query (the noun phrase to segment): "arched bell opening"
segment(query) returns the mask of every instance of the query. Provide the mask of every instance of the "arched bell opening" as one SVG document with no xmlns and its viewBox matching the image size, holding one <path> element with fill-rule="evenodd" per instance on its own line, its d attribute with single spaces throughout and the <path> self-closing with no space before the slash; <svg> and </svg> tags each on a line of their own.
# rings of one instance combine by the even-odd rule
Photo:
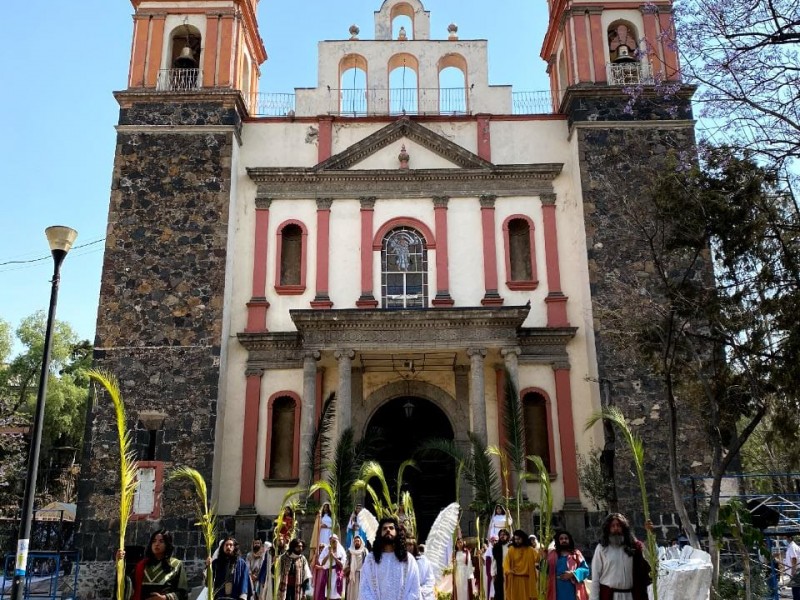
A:
<svg viewBox="0 0 800 600">
<path fill-rule="evenodd" d="M 170 37 L 171 43 L 170 58 L 168 66 L 169 78 L 169 89 L 177 91 L 193 89 L 200 87 L 201 83 L 200 71 L 201 67 L 202 37 L 198 29 L 190 24 L 183 24 L 172 31 Z"/>
</svg>

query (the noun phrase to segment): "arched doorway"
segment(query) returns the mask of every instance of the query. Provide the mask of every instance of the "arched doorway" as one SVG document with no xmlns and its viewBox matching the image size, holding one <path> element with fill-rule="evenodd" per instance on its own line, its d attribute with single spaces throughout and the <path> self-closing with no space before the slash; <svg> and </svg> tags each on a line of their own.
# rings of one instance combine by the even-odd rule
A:
<svg viewBox="0 0 800 600">
<path fill-rule="evenodd" d="M 396 481 L 399 467 L 403 461 L 414 457 L 420 470 L 405 469 L 403 488 L 411 493 L 415 508 L 419 538 L 423 541 L 440 510 L 455 500 L 455 465 L 453 460 L 440 453 L 428 453 L 424 457 L 415 456 L 415 452 L 424 441 L 434 438 L 454 439 L 454 430 L 446 414 L 434 402 L 415 396 L 401 396 L 388 401 L 377 410 L 368 423 L 367 431 L 377 431 L 379 441 L 375 449 L 375 460 L 381 464 L 393 498 L 396 493 Z"/>
</svg>

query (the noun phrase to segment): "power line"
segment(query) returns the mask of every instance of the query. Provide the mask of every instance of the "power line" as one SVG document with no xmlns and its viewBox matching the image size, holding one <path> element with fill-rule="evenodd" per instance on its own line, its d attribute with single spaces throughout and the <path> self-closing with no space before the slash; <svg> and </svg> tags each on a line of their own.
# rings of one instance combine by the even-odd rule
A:
<svg viewBox="0 0 800 600">
<path fill-rule="evenodd" d="M 9 260 L 4 262 L 0 262 L 0 267 L 10 265 L 23 265 L 35 263 L 50 259 L 52 258 L 50 254 L 36 258 L 27 260 Z M 72 247 L 72 251 L 77 250 L 98 244 L 106 239 L 105 237 Z"/>
</svg>

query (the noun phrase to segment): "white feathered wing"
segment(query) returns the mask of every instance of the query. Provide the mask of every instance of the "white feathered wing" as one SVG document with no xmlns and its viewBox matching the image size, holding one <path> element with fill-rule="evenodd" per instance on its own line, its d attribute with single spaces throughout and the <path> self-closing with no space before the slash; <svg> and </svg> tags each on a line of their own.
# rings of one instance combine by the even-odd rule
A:
<svg viewBox="0 0 800 600">
<path fill-rule="evenodd" d="M 458 525 L 461 506 L 455 502 L 449 505 L 440 512 L 433 524 L 425 544 L 425 554 L 433 569 L 435 582 L 440 580 L 444 570 L 448 565 L 448 560 L 452 553 L 453 535 Z"/>
</svg>

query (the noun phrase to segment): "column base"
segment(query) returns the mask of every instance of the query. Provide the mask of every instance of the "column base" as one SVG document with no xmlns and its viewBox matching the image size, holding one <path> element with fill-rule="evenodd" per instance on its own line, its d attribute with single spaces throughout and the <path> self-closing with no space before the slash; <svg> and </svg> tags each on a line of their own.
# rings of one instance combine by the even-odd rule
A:
<svg viewBox="0 0 800 600">
<path fill-rule="evenodd" d="M 487 290 L 481 302 L 482 306 L 500 306 L 504 304 L 504 299 L 500 296 L 496 290 Z"/>
<path fill-rule="evenodd" d="M 270 305 L 265 297 L 252 297 L 250 301 L 246 304 L 247 308 L 247 324 L 245 330 L 246 333 L 256 333 L 267 332 L 266 322 L 267 312 Z"/>
<path fill-rule="evenodd" d="M 330 299 L 327 295 L 320 295 L 316 297 L 310 302 L 310 306 L 315 309 L 330 309 L 333 307 L 333 303 Z"/>
<path fill-rule="evenodd" d="M 235 529 L 234 534 L 240 545 L 244 544 L 248 544 L 255 538 L 255 525 L 257 517 L 257 513 L 254 506 L 241 506 L 237 511 L 235 518 Z"/>
<path fill-rule="evenodd" d="M 548 294 L 545 300 L 547 307 L 547 323 L 548 327 L 568 327 L 569 325 L 566 308 L 566 304 L 568 300 L 567 296 L 560 292 Z"/>
<path fill-rule="evenodd" d="M 436 295 L 436 296 L 431 302 L 434 307 L 450 307 L 455 305 L 454 300 L 450 297 L 449 293 L 441 293 Z"/>
<path fill-rule="evenodd" d="M 356 302 L 356 307 L 360 308 L 371 309 L 377 308 L 379 304 L 377 300 L 371 295 L 362 295 Z"/>
<path fill-rule="evenodd" d="M 566 498 L 562 510 L 562 514 L 565 528 L 573 535 L 577 545 L 586 546 L 587 543 L 592 541 L 586 539 L 586 510 L 578 498 Z"/>
</svg>

